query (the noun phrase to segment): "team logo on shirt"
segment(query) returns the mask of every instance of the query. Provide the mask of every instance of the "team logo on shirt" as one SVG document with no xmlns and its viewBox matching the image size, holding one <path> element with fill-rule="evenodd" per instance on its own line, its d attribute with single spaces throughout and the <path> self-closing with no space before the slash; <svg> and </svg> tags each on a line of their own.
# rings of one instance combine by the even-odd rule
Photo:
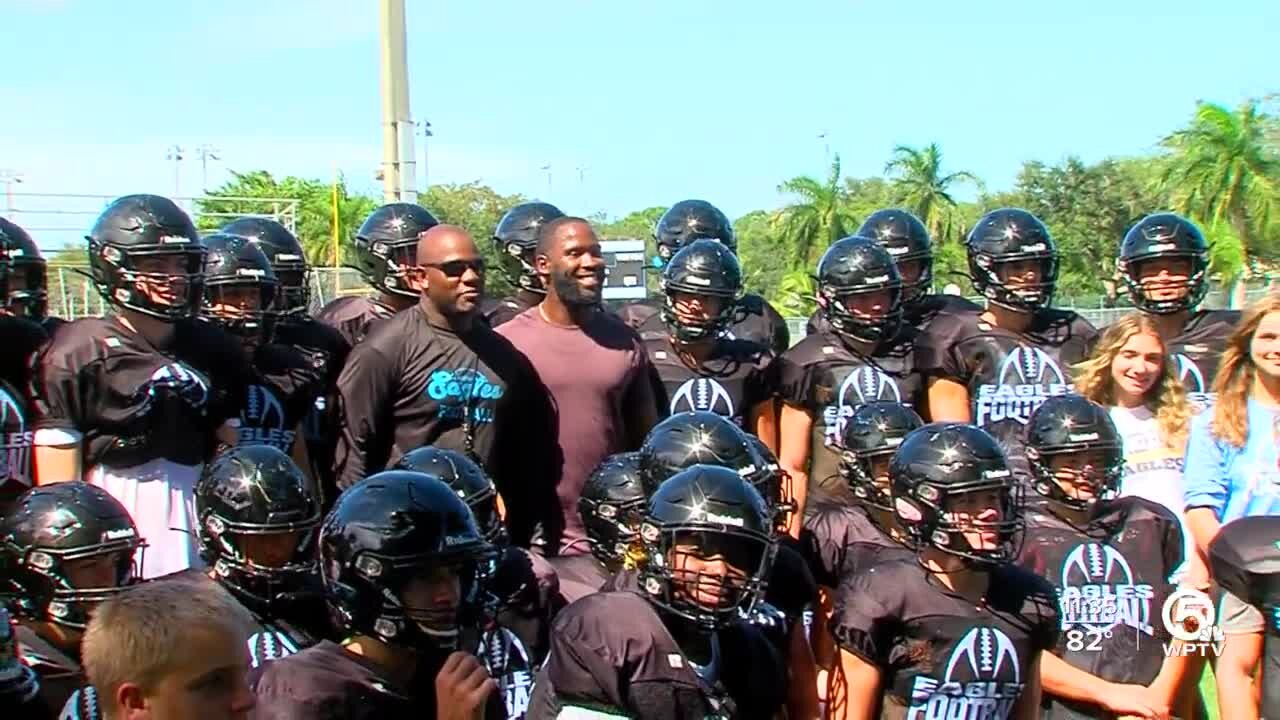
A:
<svg viewBox="0 0 1280 720">
<path fill-rule="evenodd" d="M 1015 645 L 1003 631 L 993 627 L 979 626 L 969 630 L 953 648 L 941 679 L 930 676 L 915 677 L 911 695 L 911 704 L 906 713 L 907 720 L 931 720 L 937 718 L 981 718 L 1004 719 L 1009 717 L 1024 686 L 1020 676 L 1021 668 Z"/>
<path fill-rule="evenodd" d="M 670 412 L 674 414 L 692 411 L 701 411 L 712 412 L 731 419 L 735 419 L 735 410 L 731 395 L 719 382 L 710 378 L 700 377 L 687 380 L 673 394 L 670 405 Z"/>
<path fill-rule="evenodd" d="M 828 446 L 835 446 L 839 441 L 846 423 L 860 405 L 877 401 L 902 402 L 901 393 L 894 379 L 874 366 L 866 365 L 857 368 L 847 376 L 838 388 L 835 404 L 827 406 L 823 412 L 825 441 Z"/>
<path fill-rule="evenodd" d="M 22 407 L 6 385 L 0 383 L 0 433 L 3 433 L 3 446 L 0 455 L 0 488 L 10 481 L 16 481 L 26 487 L 32 486 L 31 469 L 31 457 L 34 433 L 28 427 Z"/>
<path fill-rule="evenodd" d="M 520 639 L 506 628 L 499 627 L 483 634 L 478 656 L 496 682 L 505 702 L 508 718 L 515 720 L 526 715 L 533 683 L 534 670 L 527 651 Z"/>
<path fill-rule="evenodd" d="M 1056 361 L 1041 348 L 1020 345 L 1012 350 L 997 368 L 995 384 L 983 384 L 979 386 L 976 401 L 975 424 L 983 426 L 1009 420 L 1025 425 L 1036 408 L 1048 397 L 1071 393 L 1071 388 Z"/>
<path fill-rule="evenodd" d="M 1200 406 L 1207 406 L 1212 399 L 1213 395 L 1210 390 L 1210 386 L 1198 364 L 1189 356 L 1183 353 L 1175 353 L 1173 357 L 1176 363 L 1178 379 L 1182 382 L 1187 392 L 1189 401 Z"/>
<path fill-rule="evenodd" d="M 247 641 L 252 667 L 258 667 L 267 661 L 279 659 L 297 653 L 299 649 L 296 642 L 285 633 L 265 626 L 260 632 L 253 633 Z"/>
<path fill-rule="evenodd" d="M 241 414 L 241 424 L 239 430 L 239 439 L 241 444 L 263 444 L 270 445 L 286 453 L 290 452 L 297 431 L 286 426 L 286 416 L 281 403 L 269 387 L 261 385 L 252 385 L 248 387 L 244 408 Z"/>
<path fill-rule="evenodd" d="M 210 391 L 210 383 L 202 374 L 181 363 L 173 362 L 156 369 L 134 396 L 140 398 L 142 405 L 141 412 L 147 412 L 157 400 L 168 398 L 177 399 L 196 410 L 202 410 L 208 402 Z"/>
<path fill-rule="evenodd" d="M 1153 585 L 1135 582 L 1131 565 L 1120 551 L 1109 545 L 1093 542 L 1086 542 L 1078 545 L 1066 555 L 1061 572 L 1061 586 L 1059 596 L 1062 630 L 1078 629 L 1095 639 L 1118 625 L 1126 625 L 1150 636 L 1155 633 L 1151 621 L 1151 602 L 1154 595 Z M 1082 638 L 1087 643 L 1090 638 Z"/>
<path fill-rule="evenodd" d="M 436 370 L 431 373 L 425 391 L 427 396 L 439 403 L 439 418 L 461 421 L 467 419 L 475 423 L 491 423 L 494 417 L 494 404 L 504 395 L 504 388 L 488 379 L 485 374 L 473 368 L 458 368 L 451 370 Z"/>
</svg>

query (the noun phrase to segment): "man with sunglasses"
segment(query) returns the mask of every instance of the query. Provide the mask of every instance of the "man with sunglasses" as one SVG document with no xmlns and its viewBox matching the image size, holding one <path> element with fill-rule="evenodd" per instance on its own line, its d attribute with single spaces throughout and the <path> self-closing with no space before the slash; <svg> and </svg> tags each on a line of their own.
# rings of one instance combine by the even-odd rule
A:
<svg viewBox="0 0 1280 720">
<path fill-rule="evenodd" d="M 484 290 L 486 267 L 473 239 L 463 228 L 439 224 L 420 235 L 416 250 L 416 266 L 406 269 L 407 282 L 421 294 L 417 305 L 371 326 L 366 339 L 354 347 L 338 382 L 342 425 L 336 456 L 337 481 L 343 489 L 395 463 L 405 452 L 427 445 L 464 452 L 487 470 L 510 508 L 529 509 L 534 504 L 526 489 L 552 486 L 554 438 L 549 434 L 555 423 L 549 400 L 528 360 L 481 319 L 478 310 Z M 523 545 L 529 529 L 521 517 L 508 518 L 514 542 Z"/>
</svg>

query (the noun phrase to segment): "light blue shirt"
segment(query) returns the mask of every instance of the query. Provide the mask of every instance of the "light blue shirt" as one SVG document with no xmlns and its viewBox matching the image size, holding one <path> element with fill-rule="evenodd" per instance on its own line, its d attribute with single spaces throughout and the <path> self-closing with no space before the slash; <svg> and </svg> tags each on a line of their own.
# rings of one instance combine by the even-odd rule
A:
<svg viewBox="0 0 1280 720">
<path fill-rule="evenodd" d="M 1212 435 L 1209 428 L 1213 415 L 1211 408 L 1192 419 L 1184 466 L 1184 500 L 1186 508 L 1199 507 L 1213 508 L 1222 525 L 1245 516 L 1280 515 L 1280 449 L 1275 428 L 1277 412 L 1249 399 L 1247 407 L 1249 433 L 1244 448 L 1236 448 Z"/>
</svg>

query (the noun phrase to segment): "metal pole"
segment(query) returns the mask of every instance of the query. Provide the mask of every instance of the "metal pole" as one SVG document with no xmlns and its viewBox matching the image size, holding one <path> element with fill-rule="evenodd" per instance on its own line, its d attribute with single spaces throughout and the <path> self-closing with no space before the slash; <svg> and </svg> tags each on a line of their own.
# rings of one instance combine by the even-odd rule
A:
<svg viewBox="0 0 1280 720">
<path fill-rule="evenodd" d="M 11 221 L 14 217 L 13 198 L 13 185 L 23 183 L 23 177 L 21 173 L 12 169 L 0 169 L 0 182 L 3 182 L 5 186 L 6 204 L 6 214 Z"/>
<path fill-rule="evenodd" d="M 396 31 L 391 36 L 395 75 L 396 82 L 394 88 L 398 137 L 398 154 L 400 190 L 400 201 L 410 203 L 417 203 L 416 182 L 416 154 L 414 148 L 415 125 L 411 116 L 407 56 L 407 39 L 404 0 L 398 0 L 394 7 Z"/>
<path fill-rule="evenodd" d="M 179 145 L 174 145 L 169 148 L 167 158 L 174 163 L 174 196 L 177 197 L 180 195 L 180 163 L 183 159 L 183 150 Z"/>
<path fill-rule="evenodd" d="M 541 169 L 546 172 L 547 182 L 547 200 L 550 201 L 552 193 L 552 176 L 551 172 L 552 168 L 550 164 L 543 165 Z"/>
<path fill-rule="evenodd" d="M 379 5 L 381 45 L 380 49 L 381 63 L 381 86 L 383 137 L 383 159 L 382 163 L 384 202 L 391 203 L 401 199 L 399 116 L 398 99 L 398 86 L 402 83 L 405 70 L 404 45 L 404 0 L 380 0 Z"/>
</svg>

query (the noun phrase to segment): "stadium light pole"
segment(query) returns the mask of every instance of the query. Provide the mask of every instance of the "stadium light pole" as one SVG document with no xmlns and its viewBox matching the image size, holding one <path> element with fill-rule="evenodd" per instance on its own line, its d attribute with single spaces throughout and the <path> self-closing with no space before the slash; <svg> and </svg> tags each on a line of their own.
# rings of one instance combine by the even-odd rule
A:
<svg viewBox="0 0 1280 720">
<path fill-rule="evenodd" d="M 13 185 L 23 183 L 23 176 L 19 171 L 12 169 L 5 168 L 0 170 L 0 181 L 5 185 L 6 207 L 6 214 L 9 220 L 13 220 L 14 216 L 13 203 Z"/>
<path fill-rule="evenodd" d="M 547 194 L 548 192 L 547 202 L 550 202 L 552 190 L 552 167 L 549 163 L 539 168 L 546 173 L 547 183 Z"/>
<path fill-rule="evenodd" d="M 380 29 L 381 87 L 383 134 L 383 181 L 385 202 L 416 202 L 415 181 L 414 125 L 410 117 L 404 0 L 379 0 Z"/>
<path fill-rule="evenodd" d="M 207 143 L 200 146 L 196 149 L 201 160 L 202 183 L 201 188 L 202 193 L 207 194 L 208 185 L 207 178 L 208 162 L 212 160 L 216 161 L 221 160 L 220 151 L 212 145 Z"/>
<path fill-rule="evenodd" d="M 166 158 L 170 161 L 174 163 L 174 195 L 176 199 L 180 194 L 180 162 L 184 159 L 183 150 L 180 146 L 175 144 L 169 148 Z"/>
</svg>

